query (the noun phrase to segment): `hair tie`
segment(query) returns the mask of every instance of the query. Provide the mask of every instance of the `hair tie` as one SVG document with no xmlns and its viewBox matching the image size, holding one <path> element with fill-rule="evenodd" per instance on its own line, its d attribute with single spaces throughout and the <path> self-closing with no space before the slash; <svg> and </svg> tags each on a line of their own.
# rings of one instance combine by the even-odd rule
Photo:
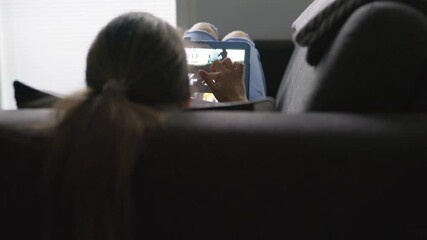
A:
<svg viewBox="0 0 427 240">
<path fill-rule="evenodd" d="M 114 80 L 109 80 L 103 85 L 102 90 L 104 92 L 109 91 L 120 92 L 124 92 L 125 90 L 125 88 L 123 84 L 118 81 Z"/>
</svg>

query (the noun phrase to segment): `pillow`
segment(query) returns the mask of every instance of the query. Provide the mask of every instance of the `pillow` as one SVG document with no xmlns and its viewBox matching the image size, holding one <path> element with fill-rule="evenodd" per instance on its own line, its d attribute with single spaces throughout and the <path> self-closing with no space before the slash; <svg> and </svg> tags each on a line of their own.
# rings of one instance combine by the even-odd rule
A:
<svg viewBox="0 0 427 240">
<path fill-rule="evenodd" d="M 27 108 L 51 108 L 55 102 L 59 100 L 60 98 L 51 94 L 38 90 L 27 85 L 17 80 L 16 79 L 13 83 L 14 90 L 16 103 L 18 109 Z"/>
</svg>

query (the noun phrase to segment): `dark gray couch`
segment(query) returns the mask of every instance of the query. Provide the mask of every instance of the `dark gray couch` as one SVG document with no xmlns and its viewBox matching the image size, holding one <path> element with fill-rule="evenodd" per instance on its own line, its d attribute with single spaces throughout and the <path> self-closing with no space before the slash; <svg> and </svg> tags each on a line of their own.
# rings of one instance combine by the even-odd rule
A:
<svg viewBox="0 0 427 240">
<path fill-rule="evenodd" d="M 185 112 L 169 114 L 166 123 L 150 143 L 137 168 L 133 183 L 140 236 L 149 239 L 369 239 L 383 239 L 394 237 L 405 239 L 422 239 L 427 237 L 427 199 L 424 189 L 427 182 L 427 123 L 427 115 L 374 115 L 323 113 L 312 113 L 293 115 L 276 113 L 232 112 Z M 48 137 L 25 130 L 12 130 L 19 127 L 45 122 L 49 112 L 44 110 L 22 110 L 13 112 L 1 112 L 0 117 L 0 136 L 2 199 L 1 208 L 5 239 L 39 239 L 40 221 L 43 214 L 40 210 L 38 184 L 41 173 L 42 160 Z"/>
<path fill-rule="evenodd" d="M 355 8 L 353 2 L 363 2 L 363 0 L 337 0 L 335 13 L 318 16 L 312 36 L 318 39 L 305 47 L 297 45 L 276 97 L 278 110 L 289 113 L 298 113 L 312 111 L 362 112 L 366 113 L 389 112 L 399 113 L 406 112 L 427 112 L 427 16 L 427 2 L 420 0 L 392 1 L 373 1 Z M 408 2 L 404 4 L 399 2 Z"/>
<path fill-rule="evenodd" d="M 424 98 L 426 51 L 425 43 L 427 24 L 425 16 L 410 5 L 391 2 L 376 1 L 356 9 L 346 19 L 316 64 L 306 62 L 310 47 L 297 46 L 277 95 L 278 111 L 265 112 L 253 111 L 192 111 L 167 113 L 167 121 L 149 142 L 143 158 L 139 161 L 132 183 L 136 213 L 139 239 L 427 239 L 427 199 L 424 189 L 427 183 L 427 117 L 424 110 L 427 105 Z M 46 123 L 51 110 L 0 111 L 1 201 L 0 217 L 2 221 L 1 239 L 40 239 L 41 202 L 39 184 L 43 160 L 50 137 L 27 127 Z M 391 42 L 387 35 L 396 32 L 396 24 L 403 24 L 398 29 L 406 34 L 395 34 L 398 41 Z M 388 37 L 379 42 L 371 34 Z M 374 23 L 381 25 L 372 29 Z M 361 42 L 359 46 L 351 41 Z"/>
</svg>

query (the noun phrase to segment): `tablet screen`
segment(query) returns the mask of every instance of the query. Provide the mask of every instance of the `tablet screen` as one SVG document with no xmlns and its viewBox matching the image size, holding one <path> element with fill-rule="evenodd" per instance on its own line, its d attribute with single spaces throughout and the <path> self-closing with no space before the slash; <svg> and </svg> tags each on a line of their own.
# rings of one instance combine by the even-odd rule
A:
<svg viewBox="0 0 427 240">
<path fill-rule="evenodd" d="M 248 70 L 247 72 L 248 64 L 249 50 L 245 43 L 227 42 L 191 42 L 186 44 L 186 48 L 187 60 L 189 68 L 189 82 L 191 97 L 193 99 L 208 101 L 213 102 L 217 102 L 217 100 L 208 86 L 199 76 L 198 71 L 200 68 L 210 73 L 210 69 L 213 62 L 217 60 L 222 60 L 228 57 L 234 62 L 238 62 L 243 64 L 245 69 L 244 74 L 245 80 L 248 76 Z"/>
</svg>

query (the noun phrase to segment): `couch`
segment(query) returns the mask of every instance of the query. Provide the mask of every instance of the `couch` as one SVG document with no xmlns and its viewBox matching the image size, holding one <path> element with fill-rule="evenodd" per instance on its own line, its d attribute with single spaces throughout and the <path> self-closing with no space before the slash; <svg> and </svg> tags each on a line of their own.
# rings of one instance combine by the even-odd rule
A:
<svg viewBox="0 0 427 240">
<path fill-rule="evenodd" d="M 141 238 L 152 239 L 380 239 L 395 237 L 402 239 L 424 239 L 427 235 L 427 198 L 424 190 L 427 179 L 425 172 L 427 168 L 427 116 L 423 114 L 391 115 L 376 114 L 311 113 L 290 115 L 279 113 L 238 111 L 212 112 L 195 112 L 170 113 L 165 124 L 148 146 L 144 157 L 137 168 L 133 188 L 138 213 Z M 47 120 L 50 110 L 21 110 L 0 113 L 0 136 L 2 199 L 3 239 L 38 239 L 43 212 L 39 212 L 38 183 L 40 179 L 43 155 L 49 138 L 27 130 L 28 125 L 37 125 Z"/>
<path fill-rule="evenodd" d="M 277 111 L 236 110 L 222 111 L 187 111 L 166 113 L 166 122 L 149 142 L 136 168 L 132 184 L 139 239 L 427 239 L 427 199 L 424 189 L 427 182 L 427 118 L 424 86 L 426 82 L 423 65 L 427 58 L 424 40 L 427 36 L 427 21 L 424 14 L 409 4 L 392 1 L 373 1 L 357 7 L 340 23 L 339 31 L 329 33 L 332 40 L 322 52 L 309 49 L 317 44 L 297 43 L 276 97 Z M 40 220 L 43 215 L 40 205 L 39 183 L 44 156 L 49 143 L 49 135 L 30 129 L 45 124 L 53 112 L 49 109 L 23 109 L 0 112 L 0 140 L 2 205 L 0 216 L 2 223 L 1 239 L 41 239 Z M 398 29 L 406 33 L 395 37 L 400 41 L 377 42 L 371 35 L 386 36 L 394 31 L 388 24 L 404 24 Z M 362 43 L 357 49 L 352 40 Z M 385 27 L 379 28 L 375 24 L 383 23 Z"/>
</svg>

